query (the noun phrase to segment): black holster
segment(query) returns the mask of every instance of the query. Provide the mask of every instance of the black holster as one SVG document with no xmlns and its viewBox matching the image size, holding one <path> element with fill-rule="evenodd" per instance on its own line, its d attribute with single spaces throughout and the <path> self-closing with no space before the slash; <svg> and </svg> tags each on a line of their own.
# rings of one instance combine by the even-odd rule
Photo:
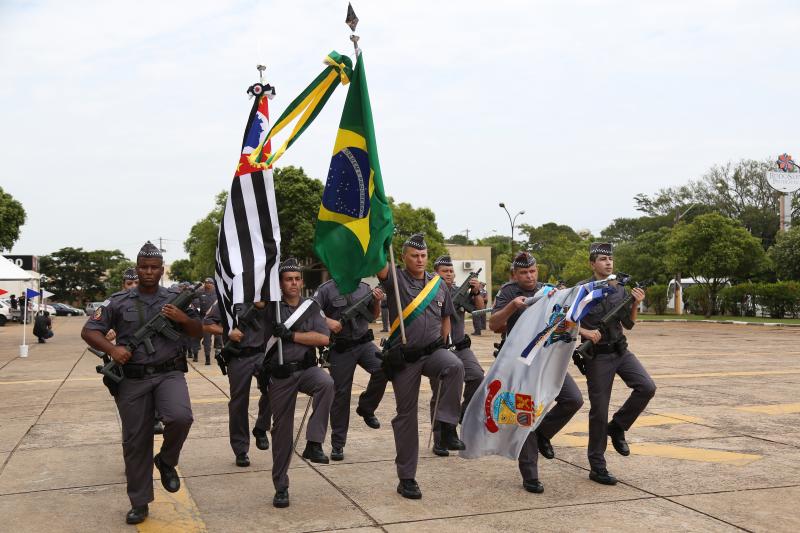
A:
<svg viewBox="0 0 800 533">
<path fill-rule="evenodd" d="M 469 335 L 465 334 L 464 338 L 459 342 L 454 344 L 453 347 L 455 351 L 459 351 L 467 349 L 471 347 L 471 339 Z"/>
</svg>

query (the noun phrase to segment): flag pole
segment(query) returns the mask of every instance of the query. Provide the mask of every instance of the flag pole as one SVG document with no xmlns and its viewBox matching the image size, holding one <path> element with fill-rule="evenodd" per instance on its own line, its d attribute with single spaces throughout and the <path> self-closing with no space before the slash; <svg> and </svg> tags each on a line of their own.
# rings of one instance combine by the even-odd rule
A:
<svg viewBox="0 0 800 533">
<path fill-rule="evenodd" d="M 29 299 L 27 295 L 27 289 L 26 291 L 26 295 L 24 307 L 23 312 L 23 342 L 21 347 L 20 345 L 20 357 L 28 357 L 27 350 L 26 338 L 27 326 L 27 313 L 28 301 Z"/>
<path fill-rule="evenodd" d="M 402 307 L 399 294 L 399 290 L 397 278 L 397 271 L 392 243 L 390 242 L 389 250 L 391 274 L 397 309 L 401 339 L 401 344 L 404 345 L 407 343 L 403 317 Z"/>
</svg>

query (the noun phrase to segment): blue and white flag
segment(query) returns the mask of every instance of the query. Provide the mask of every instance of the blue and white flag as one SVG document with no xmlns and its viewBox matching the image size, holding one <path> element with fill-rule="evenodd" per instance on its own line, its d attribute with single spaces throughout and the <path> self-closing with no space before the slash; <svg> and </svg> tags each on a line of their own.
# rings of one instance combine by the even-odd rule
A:
<svg viewBox="0 0 800 533">
<path fill-rule="evenodd" d="M 32 289 L 27 289 L 26 292 L 26 298 L 32 298 L 36 297 L 40 295 L 40 293 Z"/>
<path fill-rule="evenodd" d="M 500 455 L 516 460 L 529 433 L 536 428 L 561 389 L 577 338 L 578 321 L 607 293 L 598 283 L 590 282 L 570 289 L 554 291 L 540 291 L 532 300 L 532 305 L 523 313 L 506 339 L 497 358 L 470 402 L 464 415 L 461 437 L 467 448 L 459 454 L 465 458 L 476 458 L 487 455 Z"/>
</svg>

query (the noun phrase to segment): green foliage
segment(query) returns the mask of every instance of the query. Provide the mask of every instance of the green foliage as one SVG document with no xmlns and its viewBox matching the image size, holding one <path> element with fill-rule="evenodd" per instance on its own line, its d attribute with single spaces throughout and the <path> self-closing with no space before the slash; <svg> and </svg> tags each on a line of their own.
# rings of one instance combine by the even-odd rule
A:
<svg viewBox="0 0 800 533">
<path fill-rule="evenodd" d="M 773 263 L 775 271 L 779 279 L 786 280 L 800 280 L 800 226 L 796 226 L 784 233 L 780 233 L 777 237 L 776 243 L 769 249 L 769 256 Z"/>
<path fill-rule="evenodd" d="M 274 179 L 276 200 L 281 233 L 281 252 L 282 258 L 295 257 L 302 263 L 309 264 L 316 260 L 313 248 L 316 221 L 320 206 L 324 187 L 322 182 L 306 175 L 302 167 L 287 166 L 273 171 Z"/>
<path fill-rule="evenodd" d="M 130 265 L 130 261 L 118 250 L 106 250 L 86 251 L 81 248 L 66 247 L 40 258 L 40 272 L 47 277 L 47 289 L 55 294 L 55 299 L 77 302 L 82 305 L 89 301 L 98 301 L 103 299 L 109 294 L 121 289 L 121 275 L 118 282 L 114 285 L 108 274 L 113 269 L 120 268 L 120 264 Z"/>
<path fill-rule="evenodd" d="M 755 306 L 754 308 L 756 289 L 757 285 L 751 282 L 744 283 L 725 287 L 720 290 L 719 297 L 720 312 L 723 314 L 729 314 L 735 316 L 755 316 Z"/>
<path fill-rule="evenodd" d="M 714 307 L 707 286 L 698 284 L 685 288 L 683 292 L 683 303 L 686 310 L 693 314 L 701 314 L 707 317 L 711 316 Z"/>
<path fill-rule="evenodd" d="M 617 243 L 632 241 L 646 233 L 659 231 L 661 228 L 673 226 L 674 217 L 669 215 L 659 215 L 657 216 L 644 216 L 637 218 L 616 218 L 611 224 L 601 231 L 601 239 L 608 242 Z"/>
<path fill-rule="evenodd" d="M 554 282 L 563 278 L 563 273 L 566 266 L 579 250 L 588 248 L 588 244 L 571 227 L 550 222 L 537 227 L 524 224 L 520 225 L 520 230 L 526 237 L 523 247 L 533 254 L 540 266 L 540 280 Z"/>
<path fill-rule="evenodd" d="M 21 203 L 14 199 L 11 195 L 7 193 L 0 186 L 0 251 L 5 250 L 10 250 L 19 238 L 19 231 L 21 226 L 25 223 L 26 217 L 25 211 Z"/>
<path fill-rule="evenodd" d="M 446 240 L 446 244 L 462 245 L 466 246 L 467 245 L 473 245 L 473 241 L 469 240 L 465 235 L 459 234 L 455 234 Z"/>
<path fill-rule="evenodd" d="M 640 281 L 651 279 L 660 284 L 666 284 L 673 277 L 667 267 L 667 244 L 671 231 L 669 227 L 662 227 L 657 230 L 639 234 L 634 240 L 617 244 L 614 251 L 615 270 L 630 274 L 634 280 Z"/>
<path fill-rule="evenodd" d="M 757 304 L 764 307 L 771 318 L 783 318 L 786 314 L 790 314 L 795 319 L 800 313 L 800 283 L 792 281 L 769 283 L 760 283 L 755 286 L 755 300 Z"/>
<path fill-rule="evenodd" d="M 180 259 L 173 262 L 170 266 L 169 278 L 176 282 L 189 281 L 195 281 L 193 276 L 194 272 L 193 271 L 194 267 L 192 263 L 189 259 Z M 196 281 L 199 281 L 198 277 Z"/>
<path fill-rule="evenodd" d="M 437 225 L 435 213 L 428 207 L 414 208 L 411 204 L 403 202 L 398 204 L 389 196 L 389 203 L 392 210 L 396 233 L 393 239 L 393 244 L 396 260 L 399 264 L 402 251 L 402 245 L 410 235 L 420 232 L 424 233 L 426 242 L 428 246 L 428 268 L 432 269 L 433 263 L 438 256 L 447 253 L 444 238 Z"/>
<path fill-rule="evenodd" d="M 666 284 L 650 285 L 646 290 L 645 305 L 656 313 L 660 315 L 665 313 L 668 301 L 668 287 Z"/>
<path fill-rule="evenodd" d="M 211 212 L 191 227 L 188 238 L 184 242 L 184 249 L 189 255 L 189 260 L 192 265 L 191 275 L 187 279 L 199 280 L 213 275 L 216 264 L 216 250 L 219 228 L 227 199 L 228 191 L 222 191 L 215 196 L 215 205 Z"/>
<path fill-rule="evenodd" d="M 758 239 L 750 235 L 746 230 L 731 219 L 713 213 L 699 216 L 690 224 L 681 223 L 674 228 L 667 242 L 667 265 L 671 272 L 687 273 L 706 291 L 708 306 L 704 307 L 707 315 L 714 313 L 719 290 L 732 278 L 745 279 L 767 266 L 768 262 Z"/>
<path fill-rule="evenodd" d="M 592 272 L 589 263 L 588 245 L 575 250 L 561 272 L 561 278 L 567 286 L 573 286 L 586 279 L 592 277 Z"/>
</svg>

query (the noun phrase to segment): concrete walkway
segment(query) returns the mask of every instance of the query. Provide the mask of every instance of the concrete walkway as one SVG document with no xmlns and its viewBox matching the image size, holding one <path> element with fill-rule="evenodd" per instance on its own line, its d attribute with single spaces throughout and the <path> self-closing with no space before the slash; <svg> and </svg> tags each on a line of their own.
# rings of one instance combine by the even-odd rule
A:
<svg viewBox="0 0 800 533">
<path fill-rule="evenodd" d="M 296 456 L 290 469 L 292 507 L 281 511 L 272 507 L 271 454 L 252 448 L 250 468 L 236 468 L 227 437 L 227 381 L 216 366 L 195 365 L 187 376 L 196 420 L 181 459 L 182 491 L 169 495 L 156 483 L 156 501 L 140 531 L 387 531 L 392 532 L 685 530 L 697 531 L 799 531 L 800 519 L 800 338 L 793 328 L 745 328 L 728 325 L 685 323 L 644 324 L 636 327 L 629 342 L 655 379 L 659 389 L 647 412 L 628 434 L 633 455 L 621 458 L 609 445 L 609 470 L 622 481 L 614 488 L 589 482 L 585 451 L 588 403 L 555 441 L 557 459 L 539 461 L 545 493 L 537 496 L 523 491 L 515 462 L 495 457 L 470 462 L 457 457 L 439 458 L 423 449 L 418 476 L 424 499 L 406 501 L 395 493 L 394 447 L 390 423 L 395 408 L 390 388 L 378 414 L 383 426 L 370 431 L 354 413 L 344 463 L 311 466 Z M 22 327 L 11 323 L 0 331 L 0 531 L 134 531 L 123 522 L 129 506 L 125 491 L 119 420 L 115 406 L 94 370 L 97 360 L 78 338 L 83 319 L 58 317 L 54 322 L 55 337 L 45 345 L 32 344 L 28 359 L 17 359 Z M 474 338 L 475 350 L 485 367 L 491 365 L 493 335 Z M 428 419 L 429 386 L 423 382 L 420 420 Z M 619 406 L 627 394 L 623 383 L 617 380 L 612 403 Z M 368 377 L 360 370 L 356 378 L 356 393 L 365 386 Z M 421 447 L 427 442 L 429 425 L 420 424 Z M 299 399 L 296 418 L 298 424 L 307 401 Z M 571 368 L 585 394 L 585 380 Z"/>
</svg>

